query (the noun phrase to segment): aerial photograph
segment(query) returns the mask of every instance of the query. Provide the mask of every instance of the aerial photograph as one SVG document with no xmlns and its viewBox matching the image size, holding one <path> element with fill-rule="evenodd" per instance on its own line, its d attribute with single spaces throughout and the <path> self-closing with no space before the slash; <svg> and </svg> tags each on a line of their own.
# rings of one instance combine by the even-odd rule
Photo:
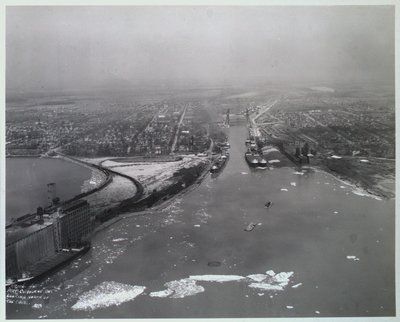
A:
<svg viewBox="0 0 400 322">
<path fill-rule="evenodd" d="M 259 6 L 199 5 L 5 6 L 5 86 L 4 153 L 5 161 L 4 306 L 6 319 L 82 319 L 275 318 L 396 317 L 395 243 L 395 5 Z"/>
</svg>

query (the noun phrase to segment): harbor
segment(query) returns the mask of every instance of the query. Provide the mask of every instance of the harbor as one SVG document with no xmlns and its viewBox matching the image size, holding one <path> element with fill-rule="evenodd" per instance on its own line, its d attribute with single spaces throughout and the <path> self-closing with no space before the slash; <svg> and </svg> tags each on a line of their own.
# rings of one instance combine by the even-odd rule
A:
<svg viewBox="0 0 400 322">
<path fill-rule="evenodd" d="M 10 287 L 6 294 L 8 318 L 168 318 L 257 317 L 298 316 L 308 317 L 392 315 L 395 309 L 393 284 L 394 272 L 394 200 L 378 200 L 367 194 L 358 193 L 352 185 L 340 181 L 328 174 L 311 168 L 279 167 L 274 166 L 263 171 L 250 168 L 243 156 L 247 150 L 245 145 L 246 129 L 243 125 L 227 128 L 230 145 L 229 160 L 217 178 L 207 176 L 198 187 L 156 209 L 148 209 L 145 213 L 127 214 L 113 224 L 100 231 L 93 237 L 91 250 L 65 267 L 37 283 L 27 286 Z M 273 157 L 284 163 L 284 157 L 277 154 Z M 264 204 L 272 200 L 273 206 L 267 209 Z M 251 224 L 252 230 L 245 231 Z"/>
</svg>

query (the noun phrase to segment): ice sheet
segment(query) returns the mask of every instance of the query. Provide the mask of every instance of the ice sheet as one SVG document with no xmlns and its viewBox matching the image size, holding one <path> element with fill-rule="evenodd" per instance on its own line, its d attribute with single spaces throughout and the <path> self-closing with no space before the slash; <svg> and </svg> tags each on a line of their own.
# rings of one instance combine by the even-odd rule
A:
<svg viewBox="0 0 400 322">
<path fill-rule="evenodd" d="M 199 281 L 218 282 L 220 283 L 232 281 L 236 281 L 244 279 L 244 277 L 243 276 L 233 275 L 194 275 L 189 277 L 192 280 Z"/>
<path fill-rule="evenodd" d="M 78 310 L 89 311 L 94 310 L 100 308 L 104 308 L 109 307 L 115 305 L 119 305 L 125 302 L 133 300 L 145 290 L 145 286 L 136 286 L 125 284 L 120 283 L 112 281 L 106 281 L 96 286 L 94 289 L 89 291 L 82 294 L 79 299 L 72 307 L 73 310 Z"/>
</svg>

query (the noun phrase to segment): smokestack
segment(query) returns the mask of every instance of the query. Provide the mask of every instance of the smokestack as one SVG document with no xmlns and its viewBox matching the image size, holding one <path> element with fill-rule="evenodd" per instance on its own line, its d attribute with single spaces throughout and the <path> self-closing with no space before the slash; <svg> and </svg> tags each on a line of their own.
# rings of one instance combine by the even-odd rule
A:
<svg viewBox="0 0 400 322">
<path fill-rule="evenodd" d="M 54 201 L 56 200 L 56 184 L 54 183 L 48 183 L 47 185 L 48 199 L 50 206 L 54 205 Z"/>
</svg>

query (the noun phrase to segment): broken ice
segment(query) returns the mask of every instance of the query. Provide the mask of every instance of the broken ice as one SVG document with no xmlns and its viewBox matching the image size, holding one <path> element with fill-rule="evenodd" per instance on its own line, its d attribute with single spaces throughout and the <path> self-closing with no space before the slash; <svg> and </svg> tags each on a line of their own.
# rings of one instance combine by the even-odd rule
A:
<svg viewBox="0 0 400 322">
<path fill-rule="evenodd" d="M 80 310 L 87 311 L 94 310 L 100 308 L 104 308 L 115 305 L 119 305 L 125 302 L 130 301 L 134 299 L 144 291 L 145 287 L 143 286 L 135 286 L 114 282 L 105 281 L 97 286 L 93 289 L 89 291 L 82 294 L 79 299 L 72 307 L 73 310 Z"/>
</svg>

